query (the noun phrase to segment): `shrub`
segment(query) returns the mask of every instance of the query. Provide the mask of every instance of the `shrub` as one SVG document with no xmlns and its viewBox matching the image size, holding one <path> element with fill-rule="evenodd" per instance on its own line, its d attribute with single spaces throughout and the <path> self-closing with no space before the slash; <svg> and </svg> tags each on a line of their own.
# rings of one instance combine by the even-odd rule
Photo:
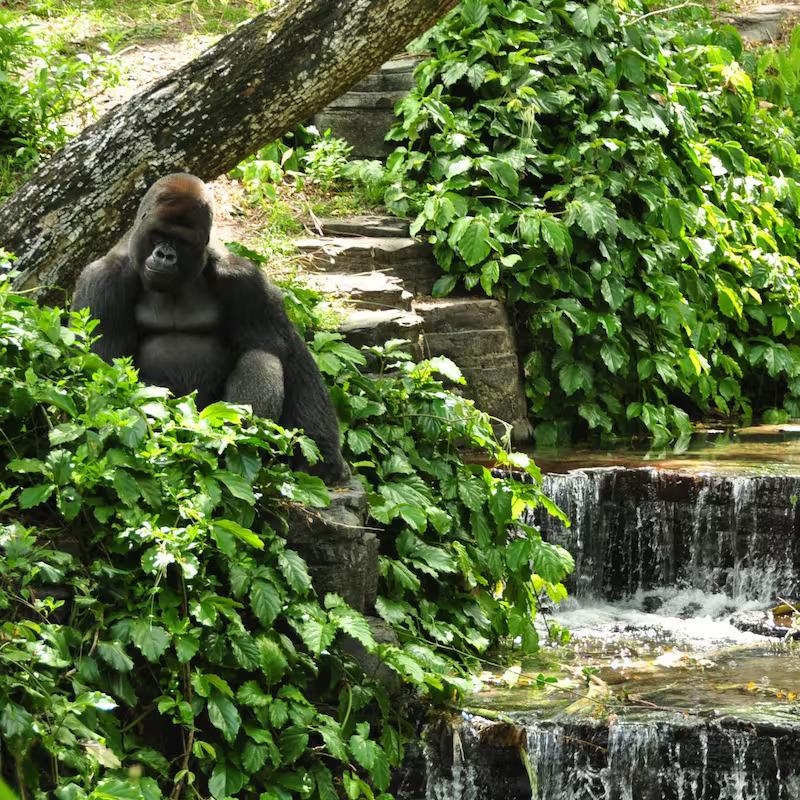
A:
<svg viewBox="0 0 800 800">
<path fill-rule="evenodd" d="M 334 379 L 336 398 L 347 419 L 346 443 L 368 488 L 371 514 L 386 525 L 379 611 L 399 635 L 398 644 L 376 644 L 366 619 L 335 596 L 315 597 L 305 563 L 284 540 L 286 511 L 291 503 L 320 508 L 329 496 L 318 479 L 288 470 L 282 459 L 297 445 L 314 458 L 311 440 L 221 402 L 198 413 L 191 398 L 167 399 L 163 390 L 143 386 L 126 360 L 109 367 L 87 350 L 93 323 L 75 314 L 69 327 L 59 309 L 39 308 L 0 281 L 0 738 L 2 774 L 26 800 L 48 796 L 63 800 L 155 800 L 160 797 L 258 797 L 262 800 L 314 797 L 386 798 L 390 767 L 400 762 L 408 727 L 381 685 L 366 677 L 341 644 L 341 634 L 352 636 L 417 692 L 448 699 L 465 687 L 464 671 L 487 646 L 516 636 L 527 651 L 536 646 L 532 619 L 540 592 L 562 596 L 561 579 L 572 560 L 527 526 L 511 527 L 529 503 L 545 502 L 537 484 L 495 477 L 483 466 L 465 464 L 453 448 L 457 439 L 481 448 L 488 459 L 515 464 L 535 478 L 535 469 L 498 448 L 485 415 L 440 387 L 434 371 L 452 369 L 446 362 L 424 363 L 371 379 L 359 372 L 363 357 L 330 334 L 317 333 L 314 342 L 322 370 Z"/>
<path fill-rule="evenodd" d="M 117 71 L 111 68 L 102 54 L 62 55 L 35 40 L 32 27 L 19 21 L 11 11 L 0 7 L 0 196 L 9 192 L 24 174 L 37 164 L 42 156 L 50 153 L 64 144 L 67 137 L 62 118 L 80 102 L 93 79 L 100 75 L 110 82 L 117 79 Z"/>
<path fill-rule="evenodd" d="M 691 431 L 691 418 L 714 416 L 748 421 L 754 409 L 782 406 L 792 417 L 800 416 L 800 290 L 797 283 L 798 165 L 796 122 L 792 108 L 773 90 L 774 106 L 759 100 L 750 77 L 737 60 L 746 57 L 734 29 L 712 30 L 703 11 L 688 24 L 678 23 L 668 9 L 650 15 L 641 3 L 577 2 L 558 0 L 465 0 L 421 43 L 434 53 L 418 70 L 416 87 L 399 106 L 400 121 L 393 135 L 404 142 L 389 159 L 388 170 L 406 175 L 386 192 L 387 203 L 402 213 L 410 206 L 417 214 L 413 229 L 427 231 L 443 273 L 434 290 L 443 296 L 459 285 L 503 298 L 513 307 L 524 345 L 527 392 L 539 442 L 553 442 L 562 432 L 620 434 L 646 430 L 660 441 Z M 772 67 L 763 61 L 760 87 Z"/>
</svg>

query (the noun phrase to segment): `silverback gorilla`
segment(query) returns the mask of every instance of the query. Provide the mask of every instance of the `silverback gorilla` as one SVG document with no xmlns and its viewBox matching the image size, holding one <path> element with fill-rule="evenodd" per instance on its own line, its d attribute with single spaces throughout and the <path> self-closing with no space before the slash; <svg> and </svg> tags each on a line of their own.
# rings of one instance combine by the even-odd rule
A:
<svg viewBox="0 0 800 800">
<path fill-rule="evenodd" d="M 73 304 L 75 310 L 87 307 L 100 322 L 94 350 L 107 361 L 131 355 L 144 383 L 168 387 L 176 396 L 196 390 L 200 408 L 221 399 L 251 405 L 255 414 L 274 419 L 285 427 L 300 427 L 318 444 L 323 460 L 312 469 L 331 484 L 345 480 L 350 473 L 340 451 L 338 424 L 332 402 L 312 355 L 285 313 L 281 294 L 251 262 L 230 253 L 212 239 L 213 205 L 206 185 L 190 174 L 171 174 L 157 181 L 144 195 L 132 228 L 108 254 L 86 267 L 78 279 Z"/>
</svg>

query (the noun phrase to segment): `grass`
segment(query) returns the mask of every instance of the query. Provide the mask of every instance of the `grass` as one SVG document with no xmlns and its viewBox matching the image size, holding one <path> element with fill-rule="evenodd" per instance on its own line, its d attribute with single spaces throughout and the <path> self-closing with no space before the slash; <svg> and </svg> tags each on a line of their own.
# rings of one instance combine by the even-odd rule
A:
<svg viewBox="0 0 800 800">
<path fill-rule="evenodd" d="M 108 0 L 35 0 L 31 2 L 17 2 L 10 2 L 10 9 L 21 19 L 34 25 L 53 48 L 63 52 L 72 52 L 105 44 L 114 52 L 131 44 L 158 39 L 178 40 L 188 35 L 216 36 L 225 34 L 246 20 L 268 9 L 272 4 L 272 0 Z"/>
</svg>

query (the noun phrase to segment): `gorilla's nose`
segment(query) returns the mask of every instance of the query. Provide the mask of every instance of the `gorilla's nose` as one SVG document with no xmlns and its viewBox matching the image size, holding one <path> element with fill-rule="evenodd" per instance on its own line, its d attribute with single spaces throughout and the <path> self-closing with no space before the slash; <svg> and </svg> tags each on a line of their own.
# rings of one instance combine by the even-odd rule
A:
<svg viewBox="0 0 800 800">
<path fill-rule="evenodd" d="M 153 252 L 154 257 L 166 265 L 174 265 L 177 259 L 177 254 L 174 247 L 172 245 L 164 243 L 157 245 Z"/>
</svg>

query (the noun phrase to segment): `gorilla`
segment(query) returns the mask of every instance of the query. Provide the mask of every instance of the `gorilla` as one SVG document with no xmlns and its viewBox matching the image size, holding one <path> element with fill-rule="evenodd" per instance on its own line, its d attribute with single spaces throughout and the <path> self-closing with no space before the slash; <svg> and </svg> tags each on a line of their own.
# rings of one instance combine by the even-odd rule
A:
<svg viewBox="0 0 800 800">
<path fill-rule="evenodd" d="M 256 415 L 273 419 L 286 428 L 302 428 L 318 445 L 323 460 L 311 469 L 330 484 L 345 481 L 350 473 L 340 451 L 338 424 L 333 404 L 311 353 L 285 313 L 281 294 L 254 264 L 227 251 L 213 239 L 213 205 L 206 185 L 193 175 L 178 173 L 161 178 L 147 191 L 140 204 L 133 227 L 112 250 L 83 269 L 76 286 L 72 309 L 88 308 L 99 321 L 99 338 L 92 349 L 106 361 L 131 355 L 144 383 L 168 387 L 175 396 L 196 391 L 199 408 L 219 400 L 250 405 Z M 308 467 L 299 458 L 295 466 Z"/>
</svg>

